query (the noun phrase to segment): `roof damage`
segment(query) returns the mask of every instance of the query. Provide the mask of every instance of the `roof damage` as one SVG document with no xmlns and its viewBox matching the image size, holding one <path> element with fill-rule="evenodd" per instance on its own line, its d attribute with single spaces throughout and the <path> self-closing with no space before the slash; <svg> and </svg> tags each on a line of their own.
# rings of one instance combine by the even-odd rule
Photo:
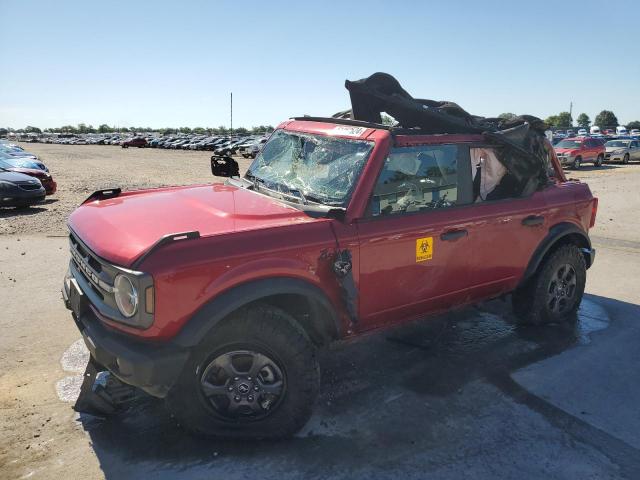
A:
<svg viewBox="0 0 640 480">
<path fill-rule="evenodd" d="M 548 154 L 545 144 L 545 131 L 547 127 L 542 120 L 534 116 L 524 115 L 508 120 L 500 118 L 488 118 L 472 115 L 455 103 L 448 101 L 438 101 L 413 98 L 392 75 L 379 72 L 360 80 L 345 82 L 345 86 L 349 92 L 351 101 L 351 109 L 335 114 L 333 118 L 348 119 L 381 124 L 383 112 L 393 117 L 397 122 L 396 129 L 407 129 L 423 134 L 483 134 L 487 143 L 502 147 L 497 150 L 498 159 L 510 173 L 513 193 L 517 195 L 527 195 L 548 182 L 547 168 L 548 162 Z"/>
</svg>

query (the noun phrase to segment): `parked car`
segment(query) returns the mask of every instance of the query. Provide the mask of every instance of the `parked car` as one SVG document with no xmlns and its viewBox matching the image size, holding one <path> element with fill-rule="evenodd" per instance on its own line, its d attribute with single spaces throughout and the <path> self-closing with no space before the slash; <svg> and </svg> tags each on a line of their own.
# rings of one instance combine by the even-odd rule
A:
<svg viewBox="0 0 640 480">
<path fill-rule="evenodd" d="M 143 137 L 135 137 L 130 139 L 124 140 L 121 144 L 122 148 L 135 147 L 142 148 L 147 146 L 147 140 Z"/>
<path fill-rule="evenodd" d="M 248 152 L 248 156 L 251 158 L 256 158 L 262 148 L 267 141 L 267 138 L 262 138 L 257 142 L 252 145 Z"/>
<path fill-rule="evenodd" d="M 48 172 L 49 170 L 44 163 L 39 160 L 36 160 L 30 157 L 21 157 L 13 156 L 0 152 L 0 160 L 2 160 L 10 163 L 16 167 L 39 169 Z"/>
<path fill-rule="evenodd" d="M 10 171 L 0 166 L 0 206 L 25 207 L 41 202 L 45 198 L 46 192 L 44 188 L 39 180 L 30 176 L 24 174 Z"/>
<path fill-rule="evenodd" d="M 621 162 L 624 164 L 628 164 L 631 160 L 636 161 L 640 160 L 640 141 L 632 139 L 618 139 L 614 140 L 611 140 L 605 143 L 606 152 L 605 155 L 605 162 Z"/>
<path fill-rule="evenodd" d="M 586 136 L 588 134 L 586 129 L 579 129 L 577 135 L 580 136 Z"/>
<path fill-rule="evenodd" d="M 638 129 L 632 129 L 629 134 L 630 136 L 635 137 L 640 137 L 640 130 Z"/>
<path fill-rule="evenodd" d="M 592 163 L 598 167 L 602 165 L 605 157 L 605 148 L 602 141 L 588 137 L 577 137 L 565 139 L 555 145 L 554 148 L 557 156 L 563 166 L 570 166 L 575 169 L 579 169 L 584 163 Z"/>
<path fill-rule="evenodd" d="M 311 414 L 320 383 L 317 348 L 335 341 L 512 292 L 514 308 L 522 321 L 537 324 L 563 321 L 574 316 L 583 295 L 587 270 L 595 258 L 587 232 L 595 223 L 597 202 L 585 183 L 567 180 L 553 155 L 554 182 L 532 177 L 526 195 L 511 193 L 498 185 L 507 177 L 489 178 L 500 153 L 481 134 L 429 135 L 363 121 L 301 118 L 283 123 L 270 138 L 244 177 L 237 177 L 237 162 L 212 157 L 212 173 L 231 177 L 226 184 L 176 187 L 127 192 L 114 189 L 95 193 L 69 217 L 71 259 L 62 294 L 90 352 L 92 370 L 108 369 L 114 377 L 163 399 L 182 425 L 208 435 L 264 438 L 290 436 L 303 426 Z M 474 189 L 473 167 L 484 180 Z M 553 147 L 542 137 L 546 150 Z"/>
<path fill-rule="evenodd" d="M 628 135 L 628 131 L 627 131 L 626 127 L 622 126 L 617 126 L 616 129 L 616 135 Z"/>
<path fill-rule="evenodd" d="M 21 166 L 21 162 L 14 162 L 13 159 L 4 159 L 0 158 L 0 167 L 6 170 L 24 174 L 30 176 L 39 180 L 45 189 L 48 196 L 55 193 L 57 189 L 57 184 L 54 180 L 49 172 L 39 168 L 32 168 Z"/>
</svg>

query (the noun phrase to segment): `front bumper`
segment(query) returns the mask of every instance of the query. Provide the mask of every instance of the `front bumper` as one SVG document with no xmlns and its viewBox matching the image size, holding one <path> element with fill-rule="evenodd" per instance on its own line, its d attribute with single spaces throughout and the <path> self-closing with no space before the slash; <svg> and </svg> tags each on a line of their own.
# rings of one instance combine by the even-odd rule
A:
<svg viewBox="0 0 640 480">
<path fill-rule="evenodd" d="M 16 188 L 17 189 L 4 190 L 0 191 L 0 206 L 23 206 L 32 205 L 40 202 L 45 199 L 45 189 L 41 188 L 37 190 L 24 190 Z"/>
<path fill-rule="evenodd" d="M 166 342 L 160 343 L 144 342 L 123 333 L 117 332 L 104 325 L 98 317 L 88 299 L 83 293 L 83 288 L 91 288 L 85 280 L 67 273 L 62 290 L 63 300 L 67 308 L 72 311 L 72 316 L 93 359 L 124 383 L 137 387 L 155 397 L 164 398 L 180 376 L 189 355 L 189 351 Z"/>
<path fill-rule="evenodd" d="M 623 161 L 624 153 L 607 153 L 606 152 L 604 161 L 607 162 L 621 162 Z"/>
</svg>

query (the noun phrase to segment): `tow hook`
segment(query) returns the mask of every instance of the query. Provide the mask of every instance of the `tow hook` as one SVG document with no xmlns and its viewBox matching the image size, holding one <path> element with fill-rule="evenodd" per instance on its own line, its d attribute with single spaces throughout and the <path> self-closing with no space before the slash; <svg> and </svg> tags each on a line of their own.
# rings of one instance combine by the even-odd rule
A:
<svg viewBox="0 0 640 480">
<path fill-rule="evenodd" d="M 96 416 L 104 417 L 112 415 L 137 398 L 138 394 L 136 388 L 123 383 L 112 375 L 108 374 L 105 386 L 96 382 L 96 377 L 99 372 L 105 371 L 105 368 L 90 357 L 84 375 L 79 396 L 73 408 L 76 412 L 90 414 Z"/>
<path fill-rule="evenodd" d="M 341 289 L 342 296 L 348 313 L 351 320 L 354 325 L 357 321 L 357 291 L 353 277 L 352 270 L 352 258 L 350 250 L 341 250 L 336 253 L 335 262 L 334 260 L 333 269 L 338 279 Z"/>
</svg>

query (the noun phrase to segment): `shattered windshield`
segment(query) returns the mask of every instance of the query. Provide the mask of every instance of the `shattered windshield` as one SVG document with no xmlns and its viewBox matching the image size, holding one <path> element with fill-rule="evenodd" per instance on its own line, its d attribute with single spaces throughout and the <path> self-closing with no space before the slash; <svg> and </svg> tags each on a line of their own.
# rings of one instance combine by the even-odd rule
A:
<svg viewBox="0 0 640 480">
<path fill-rule="evenodd" d="M 273 190 L 284 192 L 297 192 L 303 201 L 307 200 L 325 204 L 345 207 L 358 177 L 373 147 L 373 143 L 368 142 L 279 130 L 273 134 L 249 169 L 246 176 Z"/>
</svg>

